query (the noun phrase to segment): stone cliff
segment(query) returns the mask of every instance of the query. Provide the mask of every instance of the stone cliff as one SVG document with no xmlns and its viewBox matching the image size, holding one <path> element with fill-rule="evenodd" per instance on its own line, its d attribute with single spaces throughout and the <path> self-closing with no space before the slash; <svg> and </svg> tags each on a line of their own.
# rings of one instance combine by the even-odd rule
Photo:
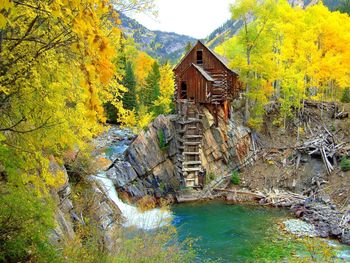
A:
<svg viewBox="0 0 350 263">
<path fill-rule="evenodd" d="M 168 198 L 172 199 L 181 188 L 181 180 L 175 171 L 175 167 L 177 147 L 176 142 L 175 115 L 164 116 L 160 115 L 149 125 L 146 131 L 142 131 L 125 152 L 124 158 L 115 161 L 107 173 L 108 177 L 112 179 L 119 192 L 126 192 L 134 201 L 148 195 L 158 198 Z M 214 125 L 214 118 L 207 108 L 202 108 L 203 115 L 202 119 L 203 129 L 203 142 L 200 151 L 202 164 L 206 171 L 206 179 L 207 183 L 211 180 L 224 175 L 229 175 L 233 170 L 238 168 L 249 159 L 252 153 L 250 130 L 242 125 L 238 119 L 232 118 L 226 123 L 223 117 L 223 112 L 219 112 L 218 125 Z M 159 130 L 163 135 L 164 139 L 163 146 L 160 141 L 159 134 Z"/>
</svg>

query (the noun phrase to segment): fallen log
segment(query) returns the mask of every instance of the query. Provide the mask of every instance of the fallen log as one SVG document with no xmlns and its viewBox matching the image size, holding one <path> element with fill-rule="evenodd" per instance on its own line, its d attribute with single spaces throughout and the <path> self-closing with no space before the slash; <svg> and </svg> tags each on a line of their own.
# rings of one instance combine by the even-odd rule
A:
<svg viewBox="0 0 350 263">
<path fill-rule="evenodd" d="M 260 193 L 256 193 L 248 191 L 236 190 L 225 189 L 219 188 L 215 188 L 214 191 L 223 192 L 233 193 L 236 194 L 249 195 L 254 196 L 260 198 L 265 198 L 266 196 Z"/>
</svg>

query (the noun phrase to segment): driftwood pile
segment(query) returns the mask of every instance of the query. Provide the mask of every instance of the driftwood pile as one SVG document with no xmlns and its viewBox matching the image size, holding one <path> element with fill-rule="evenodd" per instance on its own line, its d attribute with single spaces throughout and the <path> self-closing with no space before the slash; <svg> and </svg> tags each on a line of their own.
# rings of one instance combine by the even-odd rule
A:
<svg viewBox="0 0 350 263">
<path fill-rule="evenodd" d="M 238 190 L 234 189 L 215 188 L 214 191 L 222 193 L 227 193 L 232 194 L 236 196 L 251 196 L 253 199 L 258 200 L 260 204 L 279 207 L 289 207 L 296 204 L 299 204 L 305 201 L 307 197 L 292 192 L 275 189 L 269 191 L 265 189 L 263 192 L 259 191 L 255 191 L 255 192 L 247 190 L 241 189 Z"/>
<path fill-rule="evenodd" d="M 302 195 L 287 191 L 283 191 L 276 189 L 274 189 L 270 191 L 265 190 L 262 194 L 261 192 L 258 193 L 264 196 L 260 201 L 261 204 L 270 205 L 281 207 L 289 207 L 296 204 L 304 202 L 307 197 L 306 197 Z"/>
<path fill-rule="evenodd" d="M 326 168 L 328 174 L 330 174 L 335 168 L 340 157 L 347 154 L 350 149 L 350 143 L 341 141 L 337 138 L 336 134 L 331 133 L 325 126 L 318 128 L 318 132 L 312 135 L 309 139 L 304 141 L 300 146 L 296 147 L 296 150 L 300 153 L 305 153 L 310 155 L 314 155 L 321 156 L 323 162 Z M 297 161 L 297 168 L 298 166 L 298 159 Z M 300 157 L 298 157 L 298 158 L 300 162 Z"/>
</svg>

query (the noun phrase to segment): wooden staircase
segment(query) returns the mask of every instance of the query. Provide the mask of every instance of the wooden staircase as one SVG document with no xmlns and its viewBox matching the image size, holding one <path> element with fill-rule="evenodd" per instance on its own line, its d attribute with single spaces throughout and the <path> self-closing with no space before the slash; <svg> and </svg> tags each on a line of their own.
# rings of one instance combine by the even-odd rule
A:
<svg viewBox="0 0 350 263">
<path fill-rule="evenodd" d="M 177 130 L 177 144 L 176 169 L 178 177 L 183 179 L 183 186 L 195 188 L 204 186 L 200 175 L 203 171 L 203 169 L 200 154 L 200 149 L 202 146 L 203 135 L 202 120 L 201 121 L 202 115 L 193 101 L 185 100 L 178 101 L 178 117 L 176 122 Z"/>
</svg>

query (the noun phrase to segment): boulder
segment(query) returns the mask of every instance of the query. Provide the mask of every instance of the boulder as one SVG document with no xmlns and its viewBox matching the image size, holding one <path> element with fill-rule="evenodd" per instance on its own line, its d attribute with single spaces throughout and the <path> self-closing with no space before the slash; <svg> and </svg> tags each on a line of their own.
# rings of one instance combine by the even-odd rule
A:
<svg viewBox="0 0 350 263">
<path fill-rule="evenodd" d="M 65 240 L 73 240 L 75 236 L 75 233 L 73 227 L 72 221 L 69 215 L 67 215 L 64 213 L 59 209 L 58 208 L 55 217 L 55 219 L 57 223 L 56 227 L 51 233 L 50 238 L 53 243 L 56 244 L 63 242 Z"/>
<path fill-rule="evenodd" d="M 133 167 L 129 162 L 123 161 L 116 161 L 111 169 L 107 171 L 107 175 L 113 182 L 116 187 L 123 187 L 129 183 L 135 180 L 138 176 Z"/>
<path fill-rule="evenodd" d="M 350 229 L 346 229 L 343 233 L 341 237 L 342 244 L 343 243 L 349 245 L 350 245 Z"/>
<path fill-rule="evenodd" d="M 148 131 L 142 131 L 140 134 L 129 147 L 126 151 L 125 155 L 126 159 L 133 167 L 139 176 L 143 176 L 151 171 L 155 167 L 160 163 L 164 162 L 167 157 L 167 155 L 164 151 L 160 149 L 158 135 L 158 130 L 151 125 L 149 125 Z"/>
</svg>

